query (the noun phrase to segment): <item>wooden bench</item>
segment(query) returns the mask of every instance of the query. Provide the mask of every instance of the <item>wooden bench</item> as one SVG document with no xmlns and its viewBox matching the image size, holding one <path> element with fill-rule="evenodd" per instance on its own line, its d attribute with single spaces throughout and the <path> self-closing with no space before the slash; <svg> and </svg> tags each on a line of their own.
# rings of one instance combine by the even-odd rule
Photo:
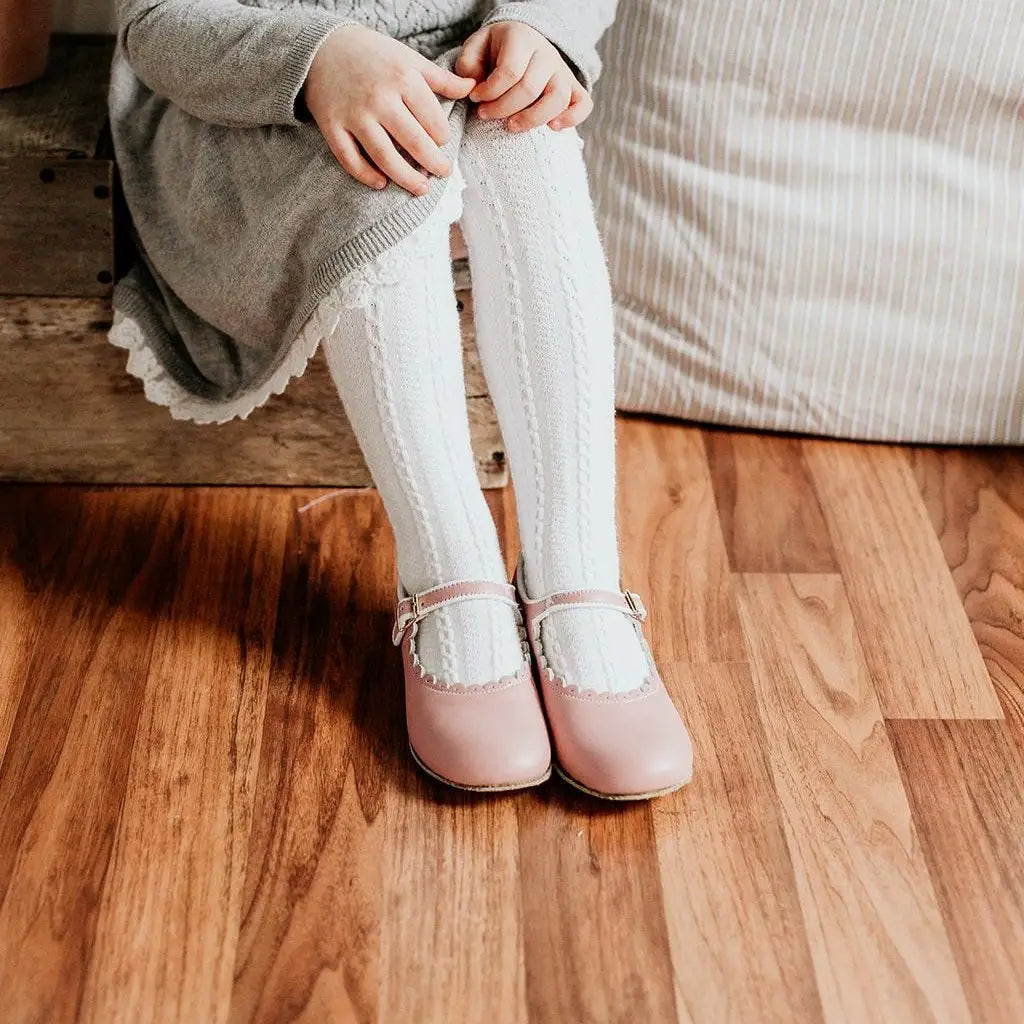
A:
<svg viewBox="0 0 1024 1024">
<path fill-rule="evenodd" d="M 106 118 L 105 94 L 112 43 L 109 38 L 55 37 L 49 71 L 39 83 L 0 93 L 0 479 L 110 483 L 271 484 L 362 487 L 372 483 L 320 354 L 305 374 L 248 419 L 213 427 L 181 423 L 145 399 L 140 383 L 125 372 L 126 353 L 108 343 L 113 282 L 131 260 Z M 474 453 L 482 485 L 500 487 L 508 481 L 504 449 L 474 345 L 469 270 L 460 237 L 453 236 L 453 267 L 462 320 L 467 400 Z"/>
</svg>

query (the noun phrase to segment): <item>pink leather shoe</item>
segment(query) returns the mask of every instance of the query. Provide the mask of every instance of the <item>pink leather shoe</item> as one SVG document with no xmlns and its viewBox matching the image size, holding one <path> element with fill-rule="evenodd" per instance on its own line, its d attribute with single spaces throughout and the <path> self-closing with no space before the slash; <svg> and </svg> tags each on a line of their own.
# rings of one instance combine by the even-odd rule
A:
<svg viewBox="0 0 1024 1024">
<path fill-rule="evenodd" d="M 401 647 L 404 666 L 407 725 L 411 751 L 417 764 L 431 777 L 456 788 L 474 791 L 503 791 L 537 786 L 551 775 L 551 747 L 524 637 L 524 662 L 518 673 L 478 686 L 447 685 L 424 670 L 416 653 L 416 637 L 419 622 L 429 613 L 450 603 L 474 599 L 497 600 L 513 607 L 523 635 L 521 614 L 512 585 L 485 581 L 462 581 L 442 585 L 409 597 L 400 586 L 397 615 L 392 637 L 394 644 Z"/>
<path fill-rule="evenodd" d="M 647 614 L 638 596 L 628 591 L 583 590 L 554 593 L 533 601 L 525 595 L 521 565 L 516 577 L 516 587 L 524 613 L 528 637 L 538 668 L 543 699 L 555 749 L 557 771 L 567 782 L 591 795 L 608 800 L 640 800 L 662 795 L 680 788 L 692 779 L 693 753 L 689 735 L 662 682 L 640 626 Z M 623 693 L 600 692 L 570 685 L 549 667 L 541 646 L 540 626 L 543 619 L 562 610 L 585 606 L 612 608 L 631 617 L 651 670 L 647 679 L 638 689 Z"/>
</svg>

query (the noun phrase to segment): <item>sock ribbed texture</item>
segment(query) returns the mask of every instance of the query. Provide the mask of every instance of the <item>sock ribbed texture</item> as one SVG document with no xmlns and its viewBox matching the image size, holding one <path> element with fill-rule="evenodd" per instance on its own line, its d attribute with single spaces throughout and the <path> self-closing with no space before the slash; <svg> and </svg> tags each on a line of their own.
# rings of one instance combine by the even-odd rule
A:
<svg viewBox="0 0 1024 1024">
<path fill-rule="evenodd" d="M 458 182 L 451 183 L 452 200 L 440 207 L 408 238 L 382 256 L 354 281 L 346 281 L 340 301 L 346 306 L 336 328 L 322 340 L 328 366 L 395 532 L 399 577 L 410 594 L 447 582 L 471 579 L 507 581 L 494 524 L 478 484 L 469 436 L 459 325 L 449 254 L 449 226 L 458 208 Z M 490 600 L 460 602 L 426 615 L 415 639 L 421 664 L 444 684 L 484 684 L 520 670 L 523 658 L 513 609 Z"/>
<path fill-rule="evenodd" d="M 573 131 L 555 132 L 545 127 L 521 134 L 509 133 L 503 124 L 470 117 L 459 160 L 467 183 L 463 224 L 472 270 L 478 347 L 509 455 L 516 491 L 527 591 L 534 599 L 552 591 L 591 587 L 620 589 L 615 513 L 614 326 L 607 269 L 594 217 L 578 135 Z M 604 608 L 555 612 L 541 623 L 542 648 L 551 668 L 571 685 L 600 691 L 625 692 L 642 684 L 650 669 L 629 618 Z"/>
</svg>

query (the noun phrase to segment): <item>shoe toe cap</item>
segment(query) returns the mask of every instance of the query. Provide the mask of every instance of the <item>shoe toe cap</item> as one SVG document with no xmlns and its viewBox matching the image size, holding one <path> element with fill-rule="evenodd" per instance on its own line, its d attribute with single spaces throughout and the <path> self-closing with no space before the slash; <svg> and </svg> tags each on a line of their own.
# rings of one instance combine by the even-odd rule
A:
<svg viewBox="0 0 1024 1024">
<path fill-rule="evenodd" d="M 513 788 L 537 783 L 547 777 L 551 766 L 551 750 L 543 714 L 533 684 L 528 680 L 508 686 L 459 689 L 448 692 L 443 688 L 416 682 L 407 688 L 407 712 L 410 742 L 417 758 L 426 769 L 447 782 L 464 788 L 479 789 Z"/>
<path fill-rule="evenodd" d="M 675 790 L 691 781 L 693 770 L 693 750 L 689 735 L 669 696 L 660 687 L 651 696 L 634 701 L 600 700 L 580 700 L 564 694 L 551 694 L 548 704 L 560 767 L 570 780 L 595 795 L 618 799 L 639 799 Z"/>
</svg>

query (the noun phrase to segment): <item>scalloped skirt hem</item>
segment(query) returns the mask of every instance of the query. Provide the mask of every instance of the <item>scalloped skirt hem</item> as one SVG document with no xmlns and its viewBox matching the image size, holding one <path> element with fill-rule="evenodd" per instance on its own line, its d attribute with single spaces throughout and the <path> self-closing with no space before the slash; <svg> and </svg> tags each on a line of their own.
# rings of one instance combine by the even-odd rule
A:
<svg viewBox="0 0 1024 1024">
<path fill-rule="evenodd" d="M 108 336 L 109 343 L 128 352 L 126 371 L 142 383 L 146 398 L 152 403 L 167 408 L 173 419 L 201 424 L 222 424 L 234 419 L 246 419 L 256 409 L 262 406 L 274 395 L 282 394 L 291 380 L 302 375 L 316 352 L 322 339 L 337 327 L 337 318 L 330 324 L 325 301 L 315 311 L 289 349 L 285 359 L 263 384 L 231 399 L 215 401 L 197 396 L 178 383 L 163 366 L 151 347 L 140 325 L 126 314 L 116 310 Z"/>
<path fill-rule="evenodd" d="M 302 376 L 323 339 L 334 333 L 347 310 L 366 306 L 378 291 L 412 271 L 412 263 L 419 255 L 416 243 L 418 229 L 370 264 L 348 275 L 322 299 L 286 352 L 285 357 L 269 377 L 259 384 L 229 399 L 213 400 L 198 396 L 181 385 L 162 364 L 138 322 L 124 311 L 116 309 L 108 337 L 110 343 L 128 353 L 126 371 L 142 383 L 146 399 L 169 410 L 172 419 L 200 424 L 222 424 L 235 419 L 247 419 L 252 412 L 266 404 L 272 396 L 282 394 L 292 380 Z M 454 223 L 461 215 L 464 180 L 456 162 L 444 195 L 423 224 L 443 218 L 448 225 Z"/>
</svg>

